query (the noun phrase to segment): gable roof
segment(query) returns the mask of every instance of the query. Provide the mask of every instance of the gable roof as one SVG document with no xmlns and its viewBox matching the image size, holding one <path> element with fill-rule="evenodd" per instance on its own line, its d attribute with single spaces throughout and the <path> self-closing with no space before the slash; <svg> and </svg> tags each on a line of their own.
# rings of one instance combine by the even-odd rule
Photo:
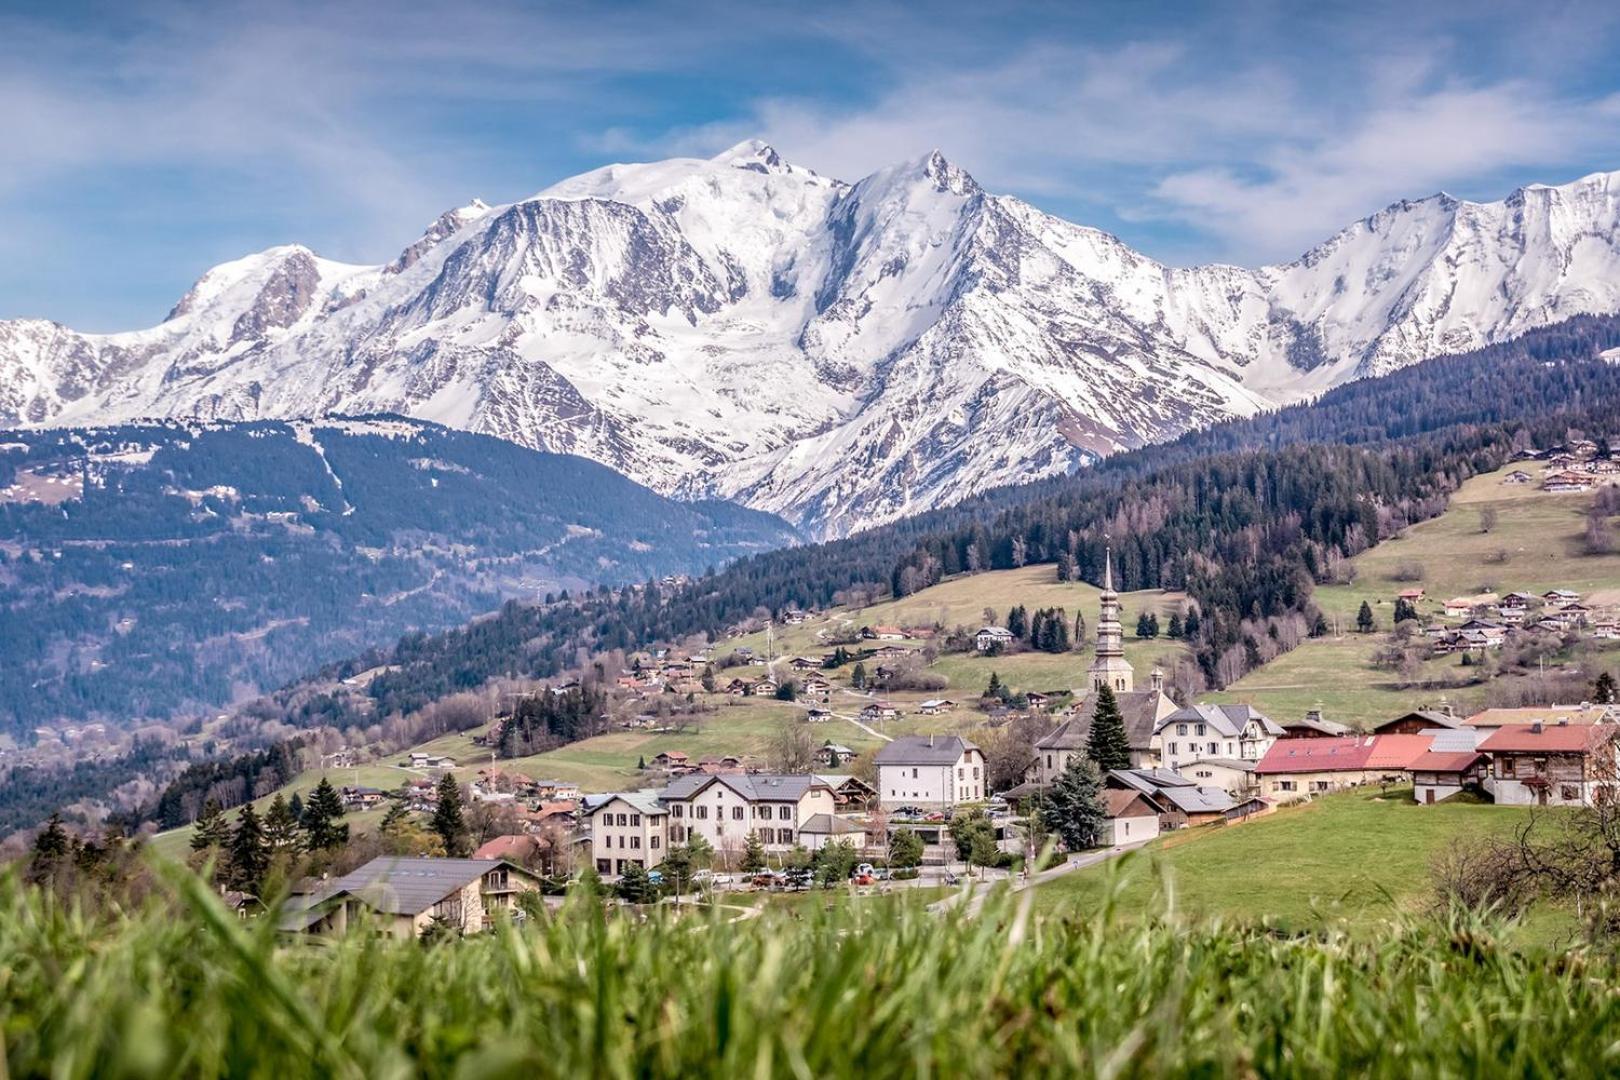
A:
<svg viewBox="0 0 1620 1080">
<path fill-rule="evenodd" d="M 1157 812 L 1138 791 L 1130 789 L 1107 789 L 1102 792 L 1106 818 L 1157 816 Z"/>
<path fill-rule="evenodd" d="M 1162 715 L 1174 710 L 1174 704 L 1158 690 L 1116 692 L 1115 697 L 1123 718 L 1129 747 L 1133 750 L 1148 751 Z M 1035 743 L 1037 750 L 1080 750 L 1086 748 L 1097 699 L 1096 692 L 1090 692 L 1079 702 L 1072 717 Z"/>
<path fill-rule="evenodd" d="M 1540 725 L 1521 724 L 1503 726 L 1486 738 L 1478 749 L 1489 752 L 1544 752 L 1587 753 L 1613 738 L 1620 729 L 1608 724 L 1562 724 Z"/>
<path fill-rule="evenodd" d="M 978 750 L 977 745 L 958 735 L 907 735 L 897 737 L 879 750 L 874 759 L 877 765 L 954 765 L 968 750 Z"/>
<path fill-rule="evenodd" d="M 1431 749 L 1412 760 L 1407 767 L 1410 771 L 1417 771 L 1447 773 L 1462 773 L 1473 767 L 1479 762 L 1485 759 L 1485 755 L 1473 750 L 1463 751 L 1439 751 Z"/>
<path fill-rule="evenodd" d="M 1421 734 L 1386 734 L 1373 737 L 1372 746 L 1367 759 L 1366 767 L 1370 769 L 1403 769 L 1408 767 L 1411 761 L 1431 750 L 1433 737 Z"/>
<path fill-rule="evenodd" d="M 823 835 L 845 835 L 864 832 L 863 828 L 848 820 L 831 814 L 822 813 L 809 816 L 800 827 L 800 832 Z"/>
<path fill-rule="evenodd" d="M 588 796 L 585 801 L 587 815 L 593 815 L 603 807 L 616 800 L 621 800 L 642 813 L 655 816 L 668 814 L 668 810 L 659 803 L 657 793 L 650 791 L 639 791 Z"/>
<path fill-rule="evenodd" d="M 1331 736 L 1339 736 L 1351 734 L 1353 729 L 1347 725 L 1316 716 L 1307 715 L 1298 719 L 1284 722 L 1282 726 L 1285 732 L 1290 730 L 1301 729 L 1319 732 Z"/>
<path fill-rule="evenodd" d="M 1421 709 L 1402 714 L 1375 726 L 1372 733 L 1378 734 L 1385 728 L 1405 720 L 1415 718 L 1432 728 L 1461 728 L 1465 722 L 1451 714 L 1431 709 Z"/>
<path fill-rule="evenodd" d="M 813 775 L 759 774 L 753 773 L 695 773 L 676 779 L 658 793 L 658 798 L 663 801 L 690 799 L 712 784 L 722 784 L 748 801 L 797 801 L 814 787 L 831 788 L 823 779 Z"/>
<path fill-rule="evenodd" d="M 1370 736 L 1338 736 L 1333 737 L 1281 740 L 1274 744 L 1256 765 L 1256 774 L 1270 774 L 1305 772 L 1358 771 L 1366 768 L 1373 741 Z"/>
<path fill-rule="evenodd" d="M 501 866 L 524 873 L 521 867 L 505 859 L 463 859 L 385 856 L 377 858 L 332 883 L 328 897 L 345 894 L 354 896 L 378 912 L 414 916 Z"/>
<path fill-rule="evenodd" d="M 1239 737 L 1247 724 L 1251 722 L 1258 723 L 1267 734 L 1280 735 L 1284 730 L 1257 710 L 1247 704 L 1196 704 L 1176 710 L 1158 722 L 1158 731 L 1173 723 L 1202 723 L 1214 729 L 1218 734 L 1230 737 Z"/>
</svg>

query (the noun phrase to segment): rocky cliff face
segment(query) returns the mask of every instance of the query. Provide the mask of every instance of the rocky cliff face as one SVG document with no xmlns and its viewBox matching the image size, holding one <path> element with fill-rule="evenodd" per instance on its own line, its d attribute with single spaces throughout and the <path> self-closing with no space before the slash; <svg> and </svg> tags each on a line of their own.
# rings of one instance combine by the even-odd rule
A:
<svg viewBox="0 0 1620 1080">
<path fill-rule="evenodd" d="M 274 249 L 210 270 L 159 327 L 125 334 L 85 335 L 41 321 L 0 322 L 0 421 L 42 426 L 158 416 L 236 419 L 391 411 L 596 459 L 668 494 L 727 497 L 786 516 L 814 534 L 837 535 L 993 486 L 1065 472 L 1099 456 L 1447 352 L 1489 343 L 1579 312 L 1620 312 L 1620 174 L 1601 174 L 1561 187 L 1532 186 L 1490 205 L 1437 197 L 1380 210 L 1285 267 L 1170 269 L 1105 235 L 987 191 L 937 152 L 847 185 L 790 164 L 765 144 L 745 143 L 713 159 L 607 166 L 503 207 L 475 203 L 447 213 L 390 263 L 376 268 L 330 263 L 297 246 Z"/>
</svg>

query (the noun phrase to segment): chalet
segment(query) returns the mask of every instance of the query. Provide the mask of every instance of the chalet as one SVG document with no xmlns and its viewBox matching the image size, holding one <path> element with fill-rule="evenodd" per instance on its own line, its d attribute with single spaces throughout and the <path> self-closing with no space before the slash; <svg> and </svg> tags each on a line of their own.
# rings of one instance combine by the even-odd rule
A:
<svg viewBox="0 0 1620 1080">
<path fill-rule="evenodd" d="M 895 660 L 918 655 L 918 649 L 897 645 L 885 645 L 870 651 L 869 655 L 874 658 L 886 660 Z"/>
<path fill-rule="evenodd" d="M 1467 618 L 1478 609 L 1490 607 L 1498 602 L 1499 598 L 1495 593 L 1486 592 L 1470 596 L 1456 597 L 1446 601 L 1443 608 L 1446 618 Z"/>
<path fill-rule="evenodd" d="M 1283 729 L 1249 705 L 1214 705 L 1200 704 L 1176 710 L 1163 718 L 1158 724 L 1152 744 L 1163 766 L 1177 772 L 1182 765 L 1201 758 L 1234 758 L 1242 760 L 1259 760 L 1283 733 Z"/>
<path fill-rule="evenodd" d="M 900 714 L 899 708 L 887 702 L 872 702 L 864 706 L 859 717 L 866 722 L 871 722 L 896 719 Z"/>
<path fill-rule="evenodd" d="M 1565 725 L 1588 725 L 1600 723 L 1620 723 L 1620 707 L 1582 702 L 1578 704 L 1564 704 L 1515 708 L 1488 708 L 1468 717 L 1469 726 L 1479 729 L 1495 729 L 1507 726 L 1541 724 L 1548 726 Z"/>
<path fill-rule="evenodd" d="M 817 779 L 832 787 L 836 809 L 840 813 L 864 813 L 870 807 L 877 804 L 877 790 L 871 785 L 855 776 L 847 774 L 818 774 Z"/>
<path fill-rule="evenodd" d="M 1400 590 L 1397 596 L 1398 599 L 1407 601 L 1410 603 L 1415 603 L 1423 600 L 1425 596 L 1425 589 L 1419 587 Z"/>
<path fill-rule="evenodd" d="M 661 751 L 651 759 L 651 763 L 655 768 L 668 769 L 686 768 L 690 767 L 690 759 L 687 753 L 680 751 Z"/>
<path fill-rule="evenodd" d="M 892 641 L 903 641 L 906 636 L 903 630 L 897 626 L 877 626 L 873 627 L 862 627 L 861 636 L 869 640 Z"/>
<path fill-rule="evenodd" d="M 1449 707 L 1440 709 L 1421 709 L 1406 713 L 1379 724 L 1372 729 L 1373 735 L 1398 734 L 1414 734 L 1431 733 L 1436 729 L 1453 729 L 1465 726 L 1463 721 L 1453 715 Z"/>
<path fill-rule="evenodd" d="M 535 836 L 523 833 L 496 837 L 485 843 L 474 851 L 472 858 L 482 860 L 505 860 L 517 865 L 527 865 L 538 856 L 541 841 Z"/>
<path fill-rule="evenodd" d="M 778 689 L 778 682 L 769 677 L 756 680 L 749 685 L 749 696 L 766 697 L 774 696 Z"/>
<path fill-rule="evenodd" d="M 814 753 L 817 763 L 836 770 L 856 756 L 856 751 L 846 746 L 828 740 Z"/>
<path fill-rule="evenodd" d="M 947 699 L 928 699 L 918 704 L 918 711 L 921 715 L 932 716 L 952 711 L 957 706 L 954 701 Z"/>
<path fill-rule="evenodd" d="M 903 628 L 903 633 L 909 638 L 917 640 L 932 640 L 937 636 L 938 632 L 934 626 L 908 626 Z"/>
<path fill-rule="evenodd" d="M 376 806 L 386 797 L 386 793 L 377 788 L 360 786 L 345 786 L 340 789 L 340 797 L 344 806 L 351 809 L 364 809 Z"/>
<path fill-rule="evenodd" d="M 1503 478 L 1502 483 L 1508 485 L 1526 485 L 1532 482 L 1533 478 L 1531 474 L 1521 469 L 1516 469 L 1511 471 Z"/>
<path fill-rule="evenodd" d="M 1516 609 L 1524 610 L 1541 602 L 1541 598 L 1532 594 L 1516 591 L 1509 593 L 1502 597 L 1499 606 L 1499 610 Z"/>
<path fill-rule="evenodd" d="M 1307 710 L 1303 717 L 1297 720 L 1283 721 L 1281 725 L 1283 732 L 1280 738 L 1285 739 L 1316 738 L 1328 738 L 1344 736 L 1352 733 L 1352 729 L 1346 725 L 1325 719 L 1320 709 Z"/>
<path fill-rule="evenodd" d="M 1043 709 L 1050 703 L 1051 697 L 1049 694 L 1037 691 L 1031 691 L 1024 695 L 1029 707 L 1036 710 Z"/>
<path fill-rule="evenodd" d="M 1138 791 L 1130 789 L 1109 789 L 1102 792 L 1105 815 L 1099 846 L 1113 847 L 1147 842 L 1160 834 L 1160 822 L 1158 810 Z"/>
<path fill-rule="evenodd" d="M 1485 755 L 1474 749 L 1440 749 L 1438 738 L 1434 747 L 1413 759 L 1408 767 L 1416 803 L 1433 804 L 1457 794 L 1465 789 L 1482 783 L 1489 771 L 1489 761 Z"/>
<path fill-rule="evenodd" d="M 806 621 L 809 617 L 809 613 L 799 609 L 791 609 L 783 613 L 781 621 L 787 625 L 799 625 Z"/>
<path fill-rule="evenodd" d="M 1262 796 L 1271 799 L 1289 800 L 1371 783 L 1390 783 L 1402 780 L 1411 762 L 1431 748 L 1432 740 L 1429 736 L 1412 734 L 1393 734 L 1378 736 L 1347 736 L 1317 739 L 1287 739 L 1278 741 L 1256 765 Z"/>
<path fill-rule="evenodd" d="M 818 677 L 806 679 L 802 684 L 802 688 L 806 693 L 817 694 L 827 694 L 833 687 L 826 679 Z"/>
<path fill-rule="evenodd" d="M 1535 724 L 1506 726 L 1493 731 L 1478 747 L 1492 758 L 1486 785 L 1499 805 L 1592 805 L 1598 790 L 1615 782 L 1617 770 L 1616 739 L 1620 726 L 1612 724 Z"/>
<path fill-rule="evenodd" d="M 833 715 L 829 709 L 818 707 L 812 707 L 807 710 L 806 717 L 807 722 L 816 723 L 828 722 L 832 719 Z"/>
<path fill-rule="evenodd" d="M 500 913 L 516 913 L 518 895 L 539 889 L 538 877 L 507 859 L 455 859 L 387 856 L 376 859 L 308 895 L 293 898 L 283 910 L 280 927 L 283 931 L 325 935 L 340 934 L 356 923 L 365 922 L 374 933 L 398 939 L 417 939 L 431 926 L 439 923 L 466 934 L 490 928 Z"/>
<path fill-rule="evenodd" d="M 816 670 L 820 668 L 820 662 L 811 658 L 802 657 L 795 657 L 788 662 L 790 667 L 797 671 L 805 671 Z"/>
<path fill-rule="evenodd" d="M 719 757 L 706 757 L 699 761 L 695 770 L 705 775 L 722 775 L 739 773 L 743 771 L 742 759 L 734 755 L 726 755 Z"/>
<path fill-rule="evenodd" d="M 750 693 L 751 687 L 751 683 L 739 678 L 733 678 L 724 688 L 723 692 L 730 696 L 746 696 Z"/>
<path fill-rule="evenodd" d="M 1542 490 L 1555 493 L 1587 492 L 1593 485 L 1593 479 L 1590 475 L 1568 470 L 1548 474 L 1543 480 Z"/>
<path fill-rule="evenodd" d="M 1016 640 L 1014 635 L 1003 627 L 987 626 L 977 631 L 973 638 L 976 650 L 982 653 L 1009 646 Z"/>
<path fill-rule="evenodd" d="M 768 851 L 786 851 L 802 841 L 801 830 L 816 815 L 832 815 L 836 808 L 832 787 L 817 776 L 750 773 L 691 775 L 675 781 L 658 794 L 658 802 L 668 810 L 669 844 L 685 844 L 700 835 L 719 852 L 740 853 L 750 833 L 757 835 Z"/>
<path fill-rule="evenodd" d="M 878 773 L 879 798 L 884 807 L 915 806 L 933 810 L 944 810 L 961 803 L 982 801 L 985 796 L 985 758 L 977 745 L 957 735 L 909 735 L 898 737 L 881 747 L 874 758 Z"/>
</svg>

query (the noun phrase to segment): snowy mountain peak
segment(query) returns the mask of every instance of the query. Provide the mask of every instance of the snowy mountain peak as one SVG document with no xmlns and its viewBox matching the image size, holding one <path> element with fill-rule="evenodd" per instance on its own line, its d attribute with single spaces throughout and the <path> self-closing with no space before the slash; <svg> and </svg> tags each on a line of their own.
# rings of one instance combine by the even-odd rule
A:
<svg viewBox="0 0 1620 1080">
<path fill-rule="evenodd" d="M 525 445 L 589 456 L 667 494 L 731 498 L 787 516 L 813 534 L 837 535 L 1000 485 L 1063 473 L 1110 453 L 1441 354 L 1485 345 L 1582 312 L 1620 312 L 1620 173 L 1597 174 L 1559 187 L 1532 185 L 1498 203 L 1463 202 L 1446 195 L 1395 203 L 1345 228 L 1291 264 L 1260 268 L 1163 266 L 1105 233 L 1053 218 L 1016 198 L 992 195 L 938 150 L 846 184 L 787 163 L 769 144 L 751 139 L 714 157 L 604 166 L 502 207 L 475 201 L 444 214 L 387 266 L 345 266 L 290 244 L 217 266 L 201 277 L 161 326 L 115 335 L 82 334 L 39 320 L 0 321 L 0 424 L 100 423 L 155 416 L 237 419 L 394 412 L 497 435 Z"/>
</svg>

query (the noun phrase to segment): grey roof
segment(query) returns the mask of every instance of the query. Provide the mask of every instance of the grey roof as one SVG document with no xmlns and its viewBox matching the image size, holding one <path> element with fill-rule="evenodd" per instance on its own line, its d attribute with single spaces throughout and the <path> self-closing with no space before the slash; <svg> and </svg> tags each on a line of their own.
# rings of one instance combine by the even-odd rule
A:
<svg viewBox="0 0 1620 1080">
<path fill-rule="evenodd" d="M 1202 764 L 1208 764 L 1246 772 L 1253 772 L 1257 764 L 1255 760 L 1214 757 L 1198 758 L 1186 767 Z"/>
<path fill-rule="evenodd" d="M 1124 720 L 1129 748 L 1135 750 L 1148 750 L 1157 727 L 1162 705 L 1168 701 L 1160 691 L 1141 691 L 1116 692 L 1115 697 Z M 1087 694 L 1077 706 L 1074 715 L 1036 743 L 1037 750 L 1077 750 L 1086 748 L 1097 696 L 1095 692 Z"/>
<path fill-rule="evenodd" d="M 1198 813 L 1225 812 L 1237 804 L 1228 791 L 1217 787 L 1203 786 L 1201 787 L 1167 787 L 1160 790 L 1159 794 L 1180 810 L 1189 814 Z"/>
<path fill-rule="evenodd" d="M 824 813 L 810 816 L 800 827 L 799 832 L 826 835 L 845 835 L 855 833 L 864 833 L 864 829 L 847 819 Z"/>
<path fill-rule="evenodd" d="M 1106 779 L 1134 789 L 1187 813 L 1223 812 L 1235 805 L 1231 796 L 1224 789 L 1208 786 L 1200 786 L 1180 774 L 1161 768 L 1148 769 L 1110 770 Z"/>
<path fill-rule="evenodd" d="M 587 796 L 584 801 L 587 814 L 593 814 L 602 807 L 615 800 L 622 800 L 641 812 L 651 816 L 667 815 L 668 810 L 659 803 L 660 794 L 649 790 L 626 792 Z"/>
<path fill-rule="evenodd" d="M 1303 728 L 1331 736 L 1349 735 L 1353 730 L 1347 725 L 1317 717 L 1306 716 L 1296 720 L 1289 721 L 1282 725 L 1285 731 L 1291 729 Z"/>
<path fill-rule="evenodd" d="M 732 773 L 706 774 L 699 773 L 686 775 L 673 781 L 656 796 L 663 802 L 689 799 L 713 782 L 721 783 L 749 801 L 797 801 L 815 786 L 830 786 L 814 775 L 799 775 Z"/>
<path fill-rule="evenodd" d="M 1235 738 L 1240 736 L 1245 726 L 1251 722 L 1257 723 L 1266 733 L 1276 736 L 1283 734 L 1283 729 L 1253 707 L 1245 704 L 1197 704 L 1176 710 L 1159 722 L 1159 730 L 1172 723 L 1203 723 L 1215 729 L 1219 734 Z"/>
<path fill-rule="evenodd" d="M 1421 732 L 1426 735 L 1432 734 L 1431 751 L 1436 752 L 1452 753 L 1475 750 L 1488 734 L 1485 730 L 1465 726 L 1456 728 Z"/>
<path fill-rule="evenodd" d="M 954 765 L 966 751 L 978 749 L 977 745 L 959 735 L 908 735 L 897 737 L 882 747 L 874 757 L 877 765 Z"/>
<path fill-rule="evenodd" d="M 521 871 L 521 867 L 503 860 L 384 856 L 377 858 L 332 883 L 328 898 L 343 894 L 353 895 L 377 911 L 390 914 L 414 916 L 500 866 Z"/>
</svg>

